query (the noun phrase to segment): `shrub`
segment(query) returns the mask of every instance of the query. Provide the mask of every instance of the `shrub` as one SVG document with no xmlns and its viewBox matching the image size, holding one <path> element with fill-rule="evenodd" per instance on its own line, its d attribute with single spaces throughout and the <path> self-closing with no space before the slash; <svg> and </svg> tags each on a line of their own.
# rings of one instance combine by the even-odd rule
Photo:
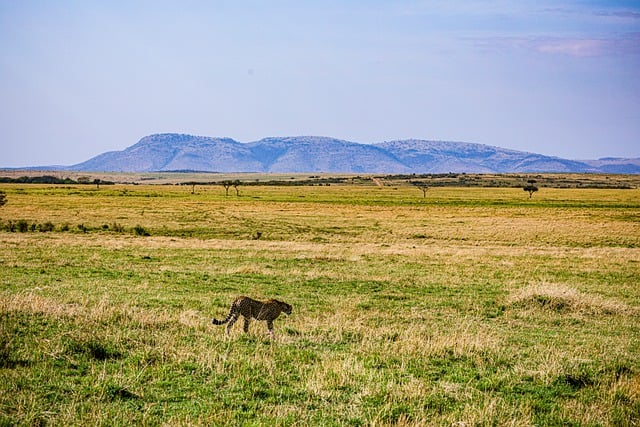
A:
<svg viewBox="0 0 640 427">
<path fill-rule="evenodd" d="M 18 231 L 22 233 L 27 232 L 29 227 L 29 225 L 27 221 L 25 220 L 20 220 L 16 223 L 17 229 Z"/>
<path fill-rule="evenodd" d="M 50 232 L 54 231 L 55 227 L 53 223 L 51 222 L 47 222 L 43 224 L 40 224 L 39 226 L 39 230 L 42 232 Z"/>
<path fill-rule="evenodd" d="M 150 234 L 145 228 L 139 225 L 136 225 L 133 230 L 134 230 L 134 234 L 140 236 L 149 236 Z"/>
<path fill-rule="evenodd" d="M 121 224 L 117 223 L 114 222 L 111 226 L 111 230 L 115 232 L 121 233 L 124 232 L 125 228 Z"/>
</svg>

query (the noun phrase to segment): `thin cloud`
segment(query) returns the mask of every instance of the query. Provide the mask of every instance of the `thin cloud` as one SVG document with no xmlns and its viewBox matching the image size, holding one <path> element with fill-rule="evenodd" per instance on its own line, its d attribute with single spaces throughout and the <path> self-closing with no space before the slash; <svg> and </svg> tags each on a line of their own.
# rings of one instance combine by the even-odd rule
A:
<svg viewBox="0 0 640 427">
<path fill-rule="evenodd" d="M 598 39 L 543 39 L 541 40 L 534 40 L 527 44 L 539 53 L 565 55 L 576 57 L 587 57 L 607 55 L 616 44 L 615 41 Z"/>
<path fill-rule="evenodd" d="M 594 15 L 601 16 L 608 16 L 622 18 L 627 18 L 636 20 L 640 20 L 640 12 L 631 11 L 627 10 L 617 11 L 604 11 L 596 11 Z"/>
<path fill-rule="evenodd" d="M 640 54 L 640 33 L 632 33 L 613 38 L 573 37 L 568 38 L 558 37 L 498 37 L 473 39 L 473 43 L 479 48 L 486 50 L 509 50 L 514 49 L 531 51 L 542 54 L 571 56 L 576 57 L 616 56 Z"/>
<path fill-rule="evenodd" d="M 613 7 L 608 9 L 598 8 L 599 9 L 594 9 L 586 7 L 570 7 L 568 4 L 563 7 L 549 7 L 541 9 L 541 12 L 550 15 L 560 15 L 578 17 L 587 17 L 591 16 L 609 18 L 615 18 L 629 20 L 631 21 L 640 19 L 640 11 Z"/>
<path fill-rule="evenodd" d="M 553 38 L 532 40 L 530 46 L 537 51 L 541 53 L 556 54 L 578 57 L 608 56 L 612 55 L 619 56 L 640 54 L 640 33 L 633 33 L 610 38 Z"/>
</svg>

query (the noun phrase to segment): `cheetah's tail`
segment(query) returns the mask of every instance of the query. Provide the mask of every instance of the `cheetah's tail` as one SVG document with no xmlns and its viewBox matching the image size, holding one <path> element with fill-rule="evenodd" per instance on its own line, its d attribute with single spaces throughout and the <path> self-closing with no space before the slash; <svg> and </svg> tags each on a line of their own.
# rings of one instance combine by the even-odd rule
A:
<svg viewBox="0 0 640 427">
<path fill-rule="evenodd" d="M 232 312 L 230 312 L 228 316 L 223 320 L 218 320 L 214 318 L 211 319 L 211 323 L 215 325 L 221 325 L 226 324 L 230 320 L 232 316 Z"/>
</svg>

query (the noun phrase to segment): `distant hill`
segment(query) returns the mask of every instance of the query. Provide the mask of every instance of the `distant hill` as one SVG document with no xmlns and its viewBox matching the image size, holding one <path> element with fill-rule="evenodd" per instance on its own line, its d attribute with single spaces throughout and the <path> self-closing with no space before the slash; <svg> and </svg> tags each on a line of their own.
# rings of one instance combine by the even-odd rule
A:
<svg viewBox="0 0 640 427">
<path fill-rule="evenodd" d="M 609 159 L 578 161 L 472 143 L 417 140 L 405 140 L 385 142 L 377 144 L 363 144 L 325 137 L 310 136 L 266 138 L 256 142 L 242 143 L 229 138 L 217 138 L 179 134 L 155 134 L 143 138 L 137 143 L 121 151 L 106 152 L 86 161 L 66 168 L 75 171 L 118 172 L 188 171 L 225 172 L 258 172 L 303 173 L 311 172 L 404 174 L 443 173 L 576 172 L 640 173 L 640 159 Z"/>
<path fill-rule="evenodd" d="M 631 159 L 625 158 L 603 158 L 596 160 L 585 160 L 583 162 L 597 169 L 602 173 L 621 174 L 640 174 L 640 158 Z"/>
</svg>

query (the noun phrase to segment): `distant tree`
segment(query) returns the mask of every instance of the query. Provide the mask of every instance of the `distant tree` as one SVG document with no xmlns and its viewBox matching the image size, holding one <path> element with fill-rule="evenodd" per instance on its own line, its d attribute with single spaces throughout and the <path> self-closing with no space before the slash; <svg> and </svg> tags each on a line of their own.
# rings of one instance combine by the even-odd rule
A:
<svg viewBox="0 0 640 427">
<path fill-rule="evenodd" d="M 533 193 L 538 191 L 538 187 L 534 185 L 536 182 L 536 180 L 528 180 L 526 185 L 523 188 L 524 191 L 529 193 L 529 198 L 532 198 Z"/>
<path fill-rule="evenodd" d="M 423 192 L 423 197 L 426 198 L 426 195 L 429 188 L 426 184 L 419 182 L 414 182 L 413 185 L 415 186 Z"/>
<path fill-rule="evenodd" d="M 224 182 L 223 180 L 221 184 L 225 189 L 225 195 L 227 196 L 229 195 L 229 191 L 230 187 L 234 184 L 230 181 L 226 180 Z"/>
<path fill-rule="evenodd" d="M 95 179 L 94 179 L 93 183 L 95 184 L 97 189 L 101 188 L 100 187 L 101 180 L 97 178 Z"/>
<path fill-rule="evenodd" d="M 235 180 L 232 184 L 236 192 L 236 196 L 239 196 L 239 187 L 241 184 L 242 183 L 238 180 Z"/>
<path fill-rule="evenodd" d="M 186 182 L 181 185 L 187 185 L 192 187 L 191 194 L 195 194 L 195 188 L 198 183 L 199 182 L 192 182 Z"/>
<path fill-rule="evenodd" d="M 0 207 L 6 204 L 7 200 L 6 198 L 6 194 L 4 192 L 0 191 Z"/>
</svg>

